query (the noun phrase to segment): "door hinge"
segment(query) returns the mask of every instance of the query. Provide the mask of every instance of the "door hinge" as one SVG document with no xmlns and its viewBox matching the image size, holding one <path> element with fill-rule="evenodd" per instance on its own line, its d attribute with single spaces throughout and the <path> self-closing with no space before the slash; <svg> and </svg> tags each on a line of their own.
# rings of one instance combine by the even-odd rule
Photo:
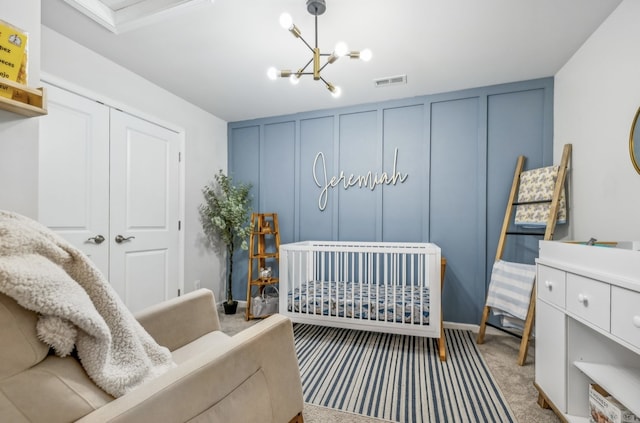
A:
<svg viewBox="0 0 640 423">
<path fill-rule="evenodd" d="M 178 297 L 182 296 L 181 295 L 181 291 L 182 290 L 178 289 Z"/>
<path fill-rule="evenodd" d="M 179 152 L 178 155 L 178 161 L 180 164 L 181 160 L 181 152 Z"/>
<path fill-rule="evenodd" d="M 179 219 L 178 224 L 178 229 L 180 232 L 181 228 L 181 222 Z"/>
</svg>

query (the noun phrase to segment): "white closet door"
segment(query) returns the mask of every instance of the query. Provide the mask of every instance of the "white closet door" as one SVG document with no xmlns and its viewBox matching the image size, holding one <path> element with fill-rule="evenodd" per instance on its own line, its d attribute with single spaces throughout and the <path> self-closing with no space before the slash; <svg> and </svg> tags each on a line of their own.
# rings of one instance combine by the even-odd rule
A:
<svg viewBox="0 0 640 423">
<path fill-rule="evenodd" d="M 111 229 L 110 246 L 110 275 L 112 284 L 130 310 L 137 311 L 145 307 L 178 295 L 178 251 L 179 171 L 179 137 L 177 133 L 152 123 L 113 109 L 111 113 L 111 186 L 110 225 Z"/>
<path fill-rule="evenodd" d="M 105 276 L 109 275 L 109 108 L 96 102 L 50 85 L 45 84 L 48 96 L 48 114 L 39 118 L 40 126 L 39 153 L 39 221 L 55 231 L 90 257 Z M 100 237 L 104 237 L 105 242 L 100 242 Z"/>
</svg>

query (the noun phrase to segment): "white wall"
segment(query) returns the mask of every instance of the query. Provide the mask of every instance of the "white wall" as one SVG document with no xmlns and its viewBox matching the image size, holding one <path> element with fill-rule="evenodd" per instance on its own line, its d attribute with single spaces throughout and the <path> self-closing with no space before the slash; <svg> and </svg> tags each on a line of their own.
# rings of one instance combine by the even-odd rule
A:
<svg viewBox="0 0 640 423">
<path fill-rule="evenodd" d="M 629 134 L 633 118 L 640 104 L 640 55 L 637 50 L 640 39 L 640 0 L 625 0 L 555 76 L 554 107 L 554 152 L 555 162 L 559 161 L 564 143 L 573 143 L 571 181 L 571 230 L 568 239 L 587 240 L 591 237 L 601 240 L 640 240 L 640 175 L 634 170 L 629 157 Z"/>
<path fill-rule="evenodd" d="M 224 263 L 211 251 L 204 247 L 197 208 L 202 198 L 201 189 L 213 176 L 217 170 L 227 168 L 227 131 L 225 122 L 164 90 L 135 74 L 48 28 L 42 26 L 42 71 L 45 76 L 60 81 L 68 81 L 73 85 L 129 107 L 128 111 L 137 111 L 185 129 L 185 223 L 185 291 L 191 291 L 195 280 L 200 280 L 203 287 L 211 288 L 216 294 L 218 300 L 223 298 L 223 286 L 220 282 Z"/>
<path fill-rule="evenodd" d="M 213 289 L 219 299 L 224 298 L 220 275 L 224 268 L 212 252 L 203 247 L 200 223 L 198 219 L 197 207 L 201 200 L 200 190 L 220 168 L 226 170 L 227 156 L 227 139 L 226 122 L 178 98 L 119 66 L 101 57 L 41 25 L 41 0 L 0 0 L 1 19 L 19 27 L 29 33 L 29 52 L 28 85 L 35 87 L 41 86 L 41 70 L 47 74 L 97 93 L 167 122 L 171 122 L 185 130 L 186 158 L 185 263 L 185 290 L 192 290 L 194 280 L 201 280 L 202 286 Z M 25 118 L 0 109 L 0 209 L 14 211 L 38 219 L 38 162 L 39 128 L 38 118 Z"/>
<path fill-rule="evenodd" d="M 37 218 L 38 145 L 39 127 L 37 118 L 25 118 L 12 113 L 0 110 L 0 209 L 14 211 L 33 218 Z M 38 86 L 40 75 L 40 0 L 21 0 L 18 7 L 15 0 L 0 0 L 0 18 L 14 25 L 27 32 L 29 36 L 28 45 L 29 52 L 28 73 L 28 79 L 29 85 Z"/>
</svg>

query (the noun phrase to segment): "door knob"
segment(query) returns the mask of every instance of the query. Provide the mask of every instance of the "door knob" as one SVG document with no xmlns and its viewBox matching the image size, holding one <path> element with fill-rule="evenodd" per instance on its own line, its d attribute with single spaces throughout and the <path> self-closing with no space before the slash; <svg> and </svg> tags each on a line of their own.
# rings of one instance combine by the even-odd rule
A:
<svg viewBox="0 0 640 423">
<path fill-rule="evenodd" d="M 128 241 L 135 238 L 135 236 L 123 237 L 122 235 L 118 234 L 115 238 L 116 243 L 121 243 L 125 241 Z"/>
<path fill-rule="evenodd" d="M 104 236 L 100 235 L 96 235 L 96 236 L 88 238 L 87 242 L 88 241 L 92 241 L 96 244 L 100 244 L 105 241 L 105 240 Z"/>
</svg>

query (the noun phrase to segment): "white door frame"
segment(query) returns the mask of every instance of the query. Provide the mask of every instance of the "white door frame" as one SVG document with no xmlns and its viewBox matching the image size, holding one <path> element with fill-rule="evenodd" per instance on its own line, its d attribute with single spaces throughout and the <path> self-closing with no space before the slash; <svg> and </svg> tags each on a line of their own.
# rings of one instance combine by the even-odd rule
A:
<svg viewBox="0 0 640 423">
<path fill-rule="evenodd" d="M 181 159 L 179 163 L 179 172 L 178 218 L 181 223 L 181 228 L 178 234 L 178 287 L 180 295 L 184 294 L 184 283 L 185 271 L 184 266 L 185 244 L 185 206 L 186 202 L 185 189 L 185 180 L 186 175 L 185 166 L 185 129 L 175 124 L 158 118 L 126 104 L 91 90 L 45 72 L 41 72 L 41 80 L 45 82 L 87 98 L 93 100 L 122 111 L 170 130 L 178 134 L 179 140 L 179 147 Z"/>
</svg>

